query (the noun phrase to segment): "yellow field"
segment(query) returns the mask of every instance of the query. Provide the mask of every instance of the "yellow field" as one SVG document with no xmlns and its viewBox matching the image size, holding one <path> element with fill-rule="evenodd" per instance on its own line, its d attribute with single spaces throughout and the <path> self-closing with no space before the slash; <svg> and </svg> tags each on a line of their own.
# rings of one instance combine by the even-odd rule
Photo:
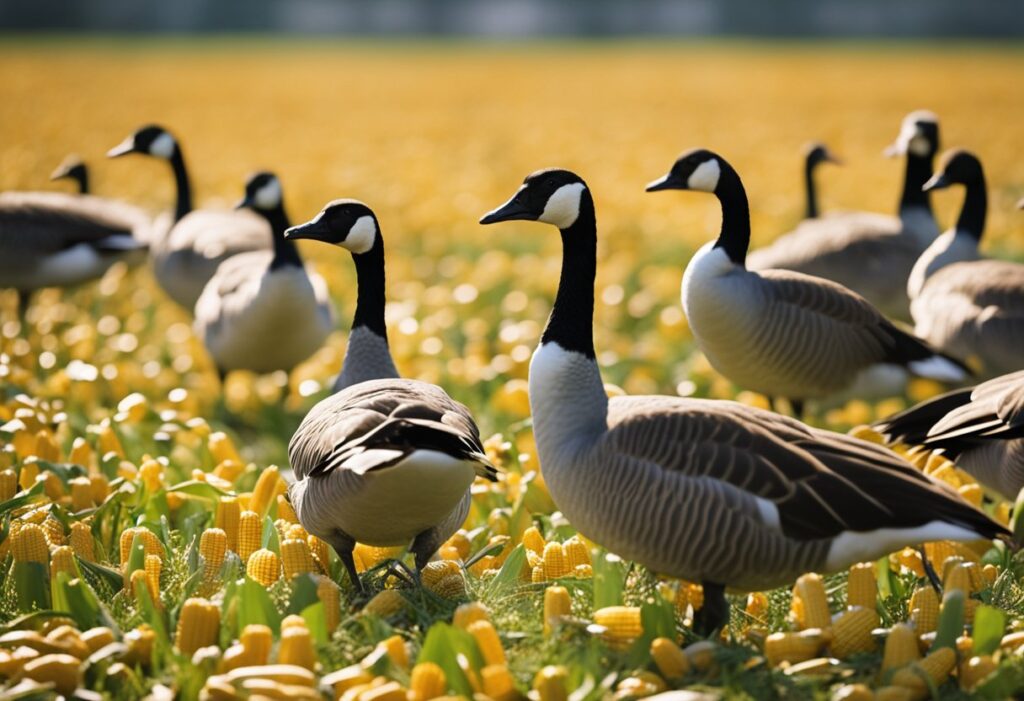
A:
<svg viewBox="0 0 1024 701">
<path fill-rule="evenodd" d="M 1000 255 L 1024 257 L 1024 214 L 1013 207 L 1024 193 L 1022 51 L 992 48 L 919 46 L 549 44 L 509 46 L 229 41 L 92 42 L 67 44 L 52 40 L 0 44 L 0 190 L 63 188 L 46 180 L 65 155 L 76 151 L 93 166 L 93 189 L 159 211 L 171 207 L 174 183 L 165 165 L 137 156 L 108 163 L 101 155 L 144 122 L 162 123 L 179 137 L 191 172 L 197 205 L 227 206 L 241 198 L 244 177 L 257 168 L 277 171 L 293 222 L 305 221 L 334 197 L 361 198 L 377 212 L 387 245 L 390 340 L 402 374 L 441 383 L 475 412 L 484 435 L 500 433 L 513 445 L 489 444 L 505 460 L 534 470 L 524 378 L 554 293 L 560 260 L 557 236 L 531 223 L 481 228 L 478 217 L 507 199 L 528 172 L 551 165 L 571 168 L 587 179 L 595 196 L 600 234 L 595 341 L 606 379 L 632 393 L 671 392 L 688 380 L 697 394 L 733 398 L 737 391 L 693 355 L 677 286 L 691 251 L 716 235 L 720 211 L 713 197 L 687 193 L 649 197 L 643 185 L 666 171 L 679 151 L 700 145 L 717 151 L 737 167 L 750 195 L 755 247 L 789 229 L 802 215 L 801 145 L 820 138 L 847 164 L 818 171 L 822 208 L 895 212 L 903 164 L 881 157 L 907 111 L 925 107 L 939 113 L 944 147 L 965 146 L 982 157 L 991 191 L 986 246 Z M 0 293 L 0 384 L 1 425 L 27 405 L 13 394 L 63 401 L 51 462 L 67 461 L 74 437 L 85 436 L 99 456 L 106 450 L 100 421 L 112 417 L 131 468 L 167 448 L 171 461 L 159 489 L 214 469 L 224 452 L 208 444 L 209 428 L 182 428 L 196 416 L 232 433 L 243 460 L 255 462 L 231 486 L 242 493 L 269 462 L 285 465 L 285 447 L 293 427 L 339 369 L 355 299 L 355 274 L 347 252 L 313 244 L 301 250 L 327 278 L 339 309 L 340 329 L 321 352 L 287 379 L 232 374 L 223 395 L 202 346 L 191 336 L 187 318 L 163 297 L 147 269 L 113 270 L 99 285 L 38 295 L 23 338 L 14 319 L 14 294 Z M 516 682 L 525 691 L 541 663 L 560 662 L 595 675 L 605 663 L 624 673 L 650 666 L 649 658 L 615 657 L 575 630 L 579 660 L 540 637 L 538 589 L 491 613 L 506 638 Z M 496 534 L 522 535 L 518 481 L 480 499 L 469 526 L 481 527 L 473 548 Z M 321 673 L 358 661 L 391 627 L 361 629 L 357 611 L 333 644 L 318 647 Z M 842 430 L 903 406 L 905 397 L 876 406 L 856 403 L 813 420 Z M 417 615 L 389 621 L 417 647 L 429 622 L 452 612 L 418 600 Z M 160 658 L 154 678 L 171 680 L 181 671 L 197 691 L 210 670 L 185 658 Z M 163 596 L 172 624 L 188 569 L 181 541 Z M 5 436 L 0 468 L 18 466 L 39 447 Z M 572 531 L 547 520 L 552 507 L 538 488 L 528 507 L 559 541 Z M 941 225 L 951 225 L 963 196 L 958 188 L 934 196 Z M 149 614 L 118 593 L 113 614 L 122 625 L 136 625 Z M 788 610 L 787 592 L 772 594 L 768 631 L 778 629 Z M 1017 580 L 1007 576 L 1001 596 L 1021 610 Z M 149 401 L 136 411 L 116 403 L 135 391 Z M 900 590 L 886 605 L 896 617 L 910 592 Z M 18 613 L 0 595 L 0 623 Z M 721 683 L 757 696 L 757 689 L 731 678 Z M 471 598 L 484 598 L 485 587 L 472 573 Z M 287 603 L 286 582 L 273 588 L 277 603 Z M 127 467 L 106 467 L 140 484 Z M 102 533 L 116 551 L 117 532 Z M 912 399 L 935 390 L 919 384 Z M 130 526 L 127 511 L 111 523 Z M 166 421 L 182 430 L 168 439 Z"/>
</svg>

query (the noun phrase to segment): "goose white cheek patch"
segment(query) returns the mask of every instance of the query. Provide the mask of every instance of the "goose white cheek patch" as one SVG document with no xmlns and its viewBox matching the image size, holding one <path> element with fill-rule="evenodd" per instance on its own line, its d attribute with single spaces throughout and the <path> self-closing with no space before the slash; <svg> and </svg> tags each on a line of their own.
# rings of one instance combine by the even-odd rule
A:
<svg viewBox="0 0 1024 701">
<path fill-rule="evenodd" d="M 561 229 L 567 228 L 575 222 L 579 215 L 581 195 L 584 188 L 583 183 L 576 182 L 561 186 L 549 198 L 543 212 L 537 220 L 554 225 Z"/>
<path fill-rule="evenodd" d="M 717 159 L 710 159 L 700 164 L 691 174 L 687 180 L 687 187 L 692 190 L 710 192 L 714 192 L 717 186 L 720 176 L 721 170 Z"/>
<path fill-rule="evenodd" d="M 154 139 L 149 148 L 149 153 L 154 156 L 160 158 L 169 159 L 173 154 L 175 146 L 175 139 L 169 134 L 165 132 Z"/>
<path fill-rule="evenodd" d="M 282 190 L 278 180 L 274 179 L 268 182 L 257 191 L 253 199 L 256 206 L 262 209 L 272 209 L 276 207 L 280 204 L 282 197 Z"/>
<path fill-rule="evenodd" d="M 345 240 L 341 245 L 353 253 L 361 254 L 367 252 L 373 247 L 376 237 L 376 226 L 373 217 L 365 215 L 356 220 L 351 228 Z"/>
</svg>

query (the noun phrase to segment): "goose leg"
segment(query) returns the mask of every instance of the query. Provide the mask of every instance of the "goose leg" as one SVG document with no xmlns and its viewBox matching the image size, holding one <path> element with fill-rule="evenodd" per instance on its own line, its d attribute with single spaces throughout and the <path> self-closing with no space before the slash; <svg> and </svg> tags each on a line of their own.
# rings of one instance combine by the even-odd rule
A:
<svg viewBox="0 0 1024 701">
<path fill-rule="evenodd" d="M 32 292 L 29 290 L 17 290 L 18 302 L 18 308 L 19 320 L 24 324 L 31 300 L 31 296 Z"/>
<path fill-rule="evenodd" d="M 217 367 L 217 371 L 220 384 L 223 386 L 225 384 L 228 371 L 222 368 Z"/>
<path fill-rule="evenodd" d="M 778 398 L 769 395 L 767 398 L 769 405 L 770 410 L 776 413 L 780 413 L 779 410 Z"/>
<path fill-rule="evenodd" d="M 696 633 L 703 637 L 712 637 L 728 624 L 729 618 L 729 605 L 724 593 L 725 589 L 724 585 L 707 582 L 703 582 L 704 604 L 694 615 L 693 628 Z"/>
<path fill-rule="evenodd" d="M 415 557 L 415 564 L 417 575 L 419 574 L 447 538 L 440 527 L 434 527 L 422 532 L 416 536 L 410 549 Z"/>
<path fill-rule="evenodd" d="M 343 564 L 357 593 L 361 595 L 365 594 L 365 590 L 355 567 L 353 553 L 356 542 L 353 539 L 339 531 L 335 531 L 335 535 L 331 540 L 330 544 L 335 550 Z"/>
<path fill-rule="evenodd" d="M 790 399 L 790 404 L 795 418 L 802 421 L 804 417 L 804 401 L 800 399 Z"/>
<path fill-rule="evenodd" d="M 918 546 L 918 551 L 922 559 L 922 566 L 931 585 L 941 601 L 942 597 L 942 590 L 940 580 L 923 546 Z"/>
</svg>

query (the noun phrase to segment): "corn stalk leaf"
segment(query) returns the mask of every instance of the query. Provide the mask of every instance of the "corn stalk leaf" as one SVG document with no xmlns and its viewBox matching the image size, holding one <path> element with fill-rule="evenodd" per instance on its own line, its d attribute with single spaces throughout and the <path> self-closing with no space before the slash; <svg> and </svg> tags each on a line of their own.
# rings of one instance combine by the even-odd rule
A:
<svg viewBox="0 0 1024 701">
<path fill-rule="evenodd" d="M 596 549 L 592 552 L 593 574 L 593 608 L 597 609 L 621 604 L 626 572 L 626 568 L 618 557 Z"/>
<path fill-rule="evenodd" d="M 37 562 L 15 561 L 11 570 L 17 605 L 19 611 L 30 611 L 34 609 L 45 609 L 50 608 L 50 600 L 48 588 L 45 583 L 47 582 L 47 573 L 46 566 Z"/>
<path fill-rule="evenodd" d="M 268 626 L 277 636 L 280 631 L 281 617 L 274 604 L 267 590 L 257 582 L 246 576 L 238 588 L 235 596 L 238 627 L 239 631 L 249 624 L 260 624 Z"/>
<path fill-rule="evenodd" d="M 963 633 L 965 601 L 964 592 L 958 589 L 954 589 L 945 592 L 940 610 L 935 639 L 929 651 L 934 651 L 944 647 L 949 647 L 956 652 L 956 640 Z"/>
<path fill-rule="evenodd" d="M 328 638 L 323 603 L 318 600 L 316 603 L 306 607 L 302 610 L 301 615 L 306 622 L 309 631 L 314 642 L 318 644 L 327 644 Z"/>
<path fill-rule="evenodd" d="M 210 501 L 218 501 L 221 496 L 227 496 L 229 493 L 203 481 L 193 480 L 189 480 L 167 488 L 166 492 L 180 492 L 187 495 Z"/>
<path fill-rule="evenodd" d="M 492 579 L 487 590 L 486 597 L 500 597 L 517 587 L 521 582 L 520 576 L 526 564 L 526 549 L 521 543 L 512 550 L 499 571 Z"/>
<path fill-rule="evenodd" d="M 23 491 L 14 497 L 0 504 L 0 515 L 3 515 L 28 504 L 34 501 L 43 494 L 45 485 L 41 480 L 26 491 Z"/>
<path fill-rule="evenodd" d="M 1005 613 L 999 609 L 988 605 L 979 605 L 975 612 L 973 624 L 973 655 L 988 655 L 994 653 L 998 648 L 1004 632 L 1006 623 Z"/>
<path fill-rule="evenodd" d="M 444 672 L 450 689 L 468 698 L 473 698 L 474 691 L 463 668 L 478 669 L 483 665 L 482 657 L 471 635 L 446 623 L 436 623 L 429 629 L 416 662 L 432 662 L 438 665 Z"/>
</svg>

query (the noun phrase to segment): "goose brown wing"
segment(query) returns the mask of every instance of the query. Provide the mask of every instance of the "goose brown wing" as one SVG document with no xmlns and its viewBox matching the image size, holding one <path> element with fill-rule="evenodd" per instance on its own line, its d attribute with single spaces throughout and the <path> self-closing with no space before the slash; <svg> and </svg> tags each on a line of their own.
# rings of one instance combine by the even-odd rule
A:
<svg viewBox="0 0 1024 701">
<path fill-rule="evenodd" d="M 133 229 L 141 223 L 134 217 L 120 215 L 114 211 L 97 207 L 79 196 L 71 196 L 60 193 L 4 193 L 0 198 L 0 248 L 15 255 L 45 255 L 55 253 L 80 243 L 86 243 L 102 248 L 122 250 L 139 246 L 132 239 Z"/>
<path fill-rule="evenodd" d="M 782 532 L 788 537 L 805 540 L 834 537 L 845 531 L 870 531 L 882 528 L 911 528 L 937 519 L 964 526 L 989 537 L 1003 532 L 1000 527 L 949 489 L 920 473 L 896 455 L 882 447 L 839 434 L 813 429 L 786 417 L 731 402 L 661 398 L 623 398 L 622 410 L 609 415 L 619 417 L 606 435 L 606 449 L 660 465 L 662 469 L 682 473 L 689 477 L 717 479 L 752 496 L 770 501 L 777 508 Z"/>
<path fill-rule="evenodd" d="M 958 441 L 989 438 L 1014 438 L 1024 436 L 1024 371 L 1002 376 L 981 384 L 971 390 L 970 401 L 946 414 L 930 429 L 924 443 L 955 447 Z"/>
</svg>

